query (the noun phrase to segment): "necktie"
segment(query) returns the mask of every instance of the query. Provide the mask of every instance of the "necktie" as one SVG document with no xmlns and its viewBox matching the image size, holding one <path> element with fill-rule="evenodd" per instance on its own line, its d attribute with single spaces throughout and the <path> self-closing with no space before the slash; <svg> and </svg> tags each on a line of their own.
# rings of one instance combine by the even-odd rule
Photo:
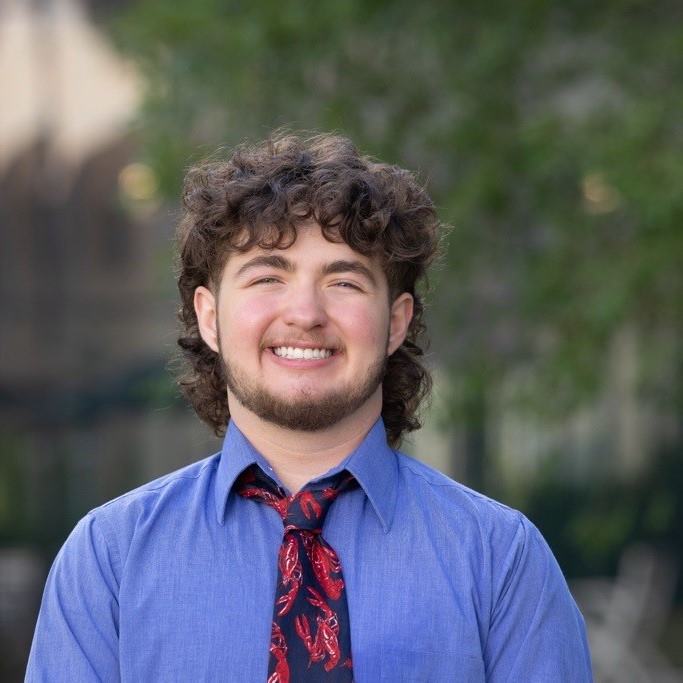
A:
<svg viewBox="0 0 683 683">
<path fill-rule="evenodd" d="M 255 464 L 239 475 L 235 485 L 236 492 L 245 497 L 254 499 L 273 507 L 281 516 L 284 526 L 283 540 L 279 551 L 277 584 L 271 636 L 268 683 L 339 682 L 353 681 L 348 608 L 341 565 L 337 554 L 321 535 L 324 519 L 330 505 L 342 491 L 358 485 L 352 475 L 345 470 L 335 475 L 308 485 L 291 497 Z"/>
</svg>

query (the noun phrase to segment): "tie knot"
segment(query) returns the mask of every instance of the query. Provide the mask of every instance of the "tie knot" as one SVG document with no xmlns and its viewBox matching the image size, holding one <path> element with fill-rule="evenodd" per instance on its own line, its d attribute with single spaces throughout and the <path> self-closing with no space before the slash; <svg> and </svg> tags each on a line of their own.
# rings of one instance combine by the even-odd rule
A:
<svg viewBox="0 0 683 683">
<path fill-rule="evenodd" d="M 320 532 L 329 507 L 340 493 L 356 485 L 356 481 L 352 475 L 345 470 L 325 479 L 309 484 L 292 496 L 287 496 L 283 490 L 256 465 L 242 472 L 235 484 L 236 492 L 243 496 L 256 499 L 269 505 L 278 511 L 283 521 L 286 531 L 296 529 Z"/>
<path fill-rule="evenodd" d="M 287 528 L 305 529 L 312 531 L 321 530 L 329 507 L 339 493 L 338 489 L 331 487 L 321 488 L 317 486 L 307 486 L 289 499 L 286 515 L 283 521 Z"/>
</svg>

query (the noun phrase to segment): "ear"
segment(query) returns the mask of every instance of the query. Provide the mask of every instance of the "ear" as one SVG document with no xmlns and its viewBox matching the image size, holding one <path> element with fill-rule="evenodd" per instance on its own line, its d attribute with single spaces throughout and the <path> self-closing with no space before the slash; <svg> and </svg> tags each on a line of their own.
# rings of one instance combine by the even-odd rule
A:
<svg viewBox="0 0 683 683">
<path fill-rule="evenodd" d="M 413 316 L 414 301 L 411 294 L 404 292 L 395 299 L 391 307 L 390 330 L 387 354 L 391 355 L 398 349 L 405 339 L 411 321 Z"/>
<path fill-rule="evenodd" d="M 200 286 L 195 289 L 194 296 L 194 307 L 197 318 L 199 331 L 201 336 L 204 341 L 214 352 L 219 353 L 217 322 L 217 305 L 215 296 L 209 289 L 203 286 Z"/>
</svg>

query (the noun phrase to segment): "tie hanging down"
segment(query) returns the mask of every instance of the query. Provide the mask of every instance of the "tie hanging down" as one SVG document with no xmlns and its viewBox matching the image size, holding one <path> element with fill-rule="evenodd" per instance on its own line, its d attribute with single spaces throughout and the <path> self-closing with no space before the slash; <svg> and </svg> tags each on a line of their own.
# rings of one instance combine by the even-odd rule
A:
<svg viewBox="0 0 683 683">
<path fill-rule="evenodd" d="M 348 608 L 341 565 L 336 552 L 321 536 L 325 516 L 331 504 L 341 492 L 358 486 L 356 480 L 346 471 L 308 485 L 291 497 L 255 464 L 240 474 L 234 489 L 241 495 L 264 503 L 276 509 L 283 521 L 284 531 L 278 559 L 278 575 L 271 636 L 268 683 L 300 683 L 317 681 L 350 683 L 353 679 Z"/>
</svg>

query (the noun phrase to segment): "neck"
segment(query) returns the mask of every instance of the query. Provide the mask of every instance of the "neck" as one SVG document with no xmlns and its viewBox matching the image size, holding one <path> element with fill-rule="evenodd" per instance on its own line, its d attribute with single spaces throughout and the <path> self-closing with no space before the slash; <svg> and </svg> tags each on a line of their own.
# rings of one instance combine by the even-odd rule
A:
<svg viewBox="0 0 683 683">
<path fill-rule="evenodd" d="M 261 419 L 229 396 L 229 407 L 232 420 L 255 448 L 266 458 L 290 493 L 296 493 L 311 480 L 336 466 L 358 447 L 381 414 L 381 386 L 379 391 L 358 410 L 327 429 L 314 432 L 306 432 L 287 429 Z"/>
</svg>

